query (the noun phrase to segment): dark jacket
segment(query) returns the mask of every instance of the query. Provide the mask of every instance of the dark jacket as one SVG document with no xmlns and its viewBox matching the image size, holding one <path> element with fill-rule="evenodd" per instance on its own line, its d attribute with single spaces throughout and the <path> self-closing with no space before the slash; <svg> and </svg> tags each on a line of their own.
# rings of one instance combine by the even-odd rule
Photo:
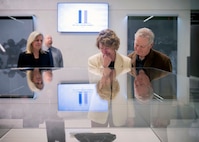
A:
<svg viewBox="0 0 199 142">
<path fill-rule="evenodd" d="M 167 71 L 172 72 L 172 66 L 170 58 L 164 54 L 160 52 L 153 49 L 151 49 L 150 53 L 146 56 L 144 64 L 143 68 L 144 67 L 151 67 Z M 127 56 L 131 58 L 132 66 L 132 67 L 136 67 L 136 53 L 134 52 L 131 53 Z"/>
<path fill-rule="evenodd" d="M 25 52 L 21 52 L 23 53 L 20 53 L 18 61 L 18 67 L 53 67 L 53 65 L 50 60 L 50 56 L 48 52 L 40 53 L 39 55 L 39 59 L 35 59 L 33 54 L 32 53 L 28 54 Z"/>
</svg>

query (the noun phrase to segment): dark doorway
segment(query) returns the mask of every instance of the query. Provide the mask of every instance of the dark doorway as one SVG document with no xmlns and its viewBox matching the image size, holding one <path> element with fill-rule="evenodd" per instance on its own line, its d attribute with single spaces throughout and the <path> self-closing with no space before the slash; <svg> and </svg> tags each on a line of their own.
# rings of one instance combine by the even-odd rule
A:
<svg viewBox="0 0 199 142">
<path fill-rule="evenodd" d="M 190 39 L 191 44 L 190 61 L 189 67 L 190 69 L 190 75 L 192 76 L 199 77 L 199 65 L 198 61 L 199 49 L 199 10 L 192 10 L 191 13 L 191 41 Z"/>
</svg>

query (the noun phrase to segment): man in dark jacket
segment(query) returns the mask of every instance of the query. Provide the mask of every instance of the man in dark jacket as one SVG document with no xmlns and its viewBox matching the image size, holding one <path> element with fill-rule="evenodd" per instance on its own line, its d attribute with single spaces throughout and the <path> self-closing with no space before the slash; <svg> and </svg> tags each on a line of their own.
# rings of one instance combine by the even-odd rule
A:
<svg viewBox="0 0 199 142">
<path fill-rule="evenodd" d="M 141 28 L 135 33 L 134 44 L 134 51 L 127 56 L 131 58 L 132 67 L 151 67 L 156 68 L 170 72 L 172 72 L 172 66 L 170 58 L 166 55 L 160 52 L 153 49 L 152 49 L 154 42 L 154 34 L 150 29 L 146 28 Z"/>
</svg>

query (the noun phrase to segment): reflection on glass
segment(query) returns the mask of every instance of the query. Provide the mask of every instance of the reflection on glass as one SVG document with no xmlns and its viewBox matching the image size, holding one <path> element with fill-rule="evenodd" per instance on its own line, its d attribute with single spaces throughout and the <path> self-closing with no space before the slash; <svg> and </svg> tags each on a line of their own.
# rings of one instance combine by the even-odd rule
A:
<svg viewBox="0 0 199 142">
<path fill-rule="evenodd" d="M 32 92 L 29 88 L 27 84 L 26 75 L 26 73 L 17 69 L 3 69 L 1 70 L 0 71 L 0 81 L 1 79 L 0 86 L 0 98 L 31 98 L 33 97 L 33 93 Z"/>
<path fill-rule="evenodd" d="M 96 77 L 97 96 L 93 96 L 91 99 L 90 109 L 88 113 L 88 117 L 91 121 L 91 126 L 94 127 L 122 127 L 127 126 L 125 127 L 130 127 L 134 124 L 133 123 L 134 112 L 132 104 L 128 101 L 127 96 L 128 95 L 123 92 L 124 88 L 121 88 L 119 82 L 120 82 L 118 79 L 121 74 L 119 73 L 123 72 L 124 73 L 122 69 L 115 69 L 105 68 L 101 69 L 98 69 L 98 70 L 94 76 L 97 74 L 98 76 L 98 81 Z M 108 109 L 104 111 L 97 111 L 92 109 L 93 106 L 100 104 L 97 102 L 101 102 L 102 100 L 107 102 L 108 106 Z M 90 79 L 91 79 L 95 78 L 91 75 L 90 74 Z M 95 80 L 89 80 L 93 82 Z M 93 70 L 89 72 L 93 72 Z"/>
<path fill-rule="evenodd" d="M 145 72 L 145 71 L 141 69 L 142 70 L 138 70 L 136 76 L 135 75 L 134 86 L 134 91 L 135 99 L 136 97 L 139 101 L 144 102 L 148 101 L 149 100 L 153 97 L 153 89 L 149 78 Z"/>
<path fill-rule="evenodd" d="M 34 16 L 0 16 L 0 22 L 1 40 L 1 44 L 4 49 L 2 50 L 0 50 L 0 68 L 2 69 L 6 69 L 10 68 L 17 67 L 17 63 L 20 52 L 24 51 L 26 46 L 27 40 L 26 38 L 29 33 L 33 31 L 34 24 L 33 19 Z M 11 34 L 13 33 L 18 33 L 16 34 Z M 18 20 L 13 20 L 13 19 L 17 19 Z"/>
<path fill-rule="evenodd" d="M 88 111 L 90 105 L 90 101 L 92 96 L 96 96 L 96 89 L 95 84 L 83 83 L 62 83 L 58 84 L 57 94 L 58 96 L 58 111 L 63 111 L 61 112 L 70 111 Z M 95 108 L 92 109 L 97 110 L 101 110 L 106 109 L 106 106 L 102 105 L 100 105 Z"/>
<path fill-rule="evenodd" d="M 154 93 L 154 91 L 153 86 L 151 82 L 154 80 L 156 80 L 164 77 L 171 73 L 162 70 L 151 68 L 132 68 L 130 73 L 134 78 L 133 84 L 134 90 L 134 96 L 138 101 L 142 103 L 146 103 L 150 101 L 153 97 L 159 97 L 161 100 L 161 97 Z"/>
<path fill-rule="evenodd" d="M 31 69 L 26 69 L 27 81 L 29 87 L 33 92 L 37 92 L 43 90 L 44 86 L 44 83 L 50 83 L 52 81 L 53 75 L 52 71 L 49 67 L 49 69 L 41 68 L 29 68 Z"/>
<path fill-rule="evenodd" d="M 52 82 L 53 78 L 53 74 L 52 70 L 44 70 L 43 73 L 43 79 L 45 83 L 49 83 Z"/>
<path fill-rule="evenodd" d="M 115 97 L 118 93 L 120 89 L 119 83 L 117 79 L 114 77 L 116 77 L 116 73 L 114 69 L 113 70 L 109 68 L 105 68 L 103 72 L 103 76 L 101 78 L 97 83 L 97 92 L 101 98 L 107 100 L 111 100 L 115 98 Z"/>
<path fill-rule="evenodd" d="M 27 81 L 29 86 L 32 91 L 36 92 L 43 89 L 44 86 L 43 81 L 41 70 L 39 68 L 35 68 L 32 70 L 28 70 L 26 71 L 27 77 Z"/>
</svg>

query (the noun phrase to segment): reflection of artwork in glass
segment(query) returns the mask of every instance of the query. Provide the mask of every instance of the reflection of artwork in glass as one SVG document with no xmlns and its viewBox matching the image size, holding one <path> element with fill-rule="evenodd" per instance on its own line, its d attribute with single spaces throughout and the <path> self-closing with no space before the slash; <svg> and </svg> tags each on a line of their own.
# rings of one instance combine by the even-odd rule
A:
<svg viewBox="0 0 199 142">
<path fill-rule="evenodd" d="M 34 97 L 34 93 L 29 89 L 27 82 L 26 75 L 24 71 L 8 69 L 1 69 L 0 72 L 0 98 L 32 98 Z"/>
<path fill-rule="evenodd" d="M 3 55 L 7 56 L 7 60 L 5 61 L 3 62 L 5 62 L 5 66 L 6 68 L 17 67 L 18 55 L 19 57 L 20 52 L 22 52 L 26 46 L 26 42 L 28 42 L 24 39 L 21 39 L 18 43 L 14 43 L 16 42 L 12 39 L 7 39 L 9 40 L 1 45 L 4 47 L 5 51 L 5 53 L 0 53 Z"/>
<path fill-rule="evenodd" d="M 173 69 L 173 73 L 176 73 L 177 71 L 177 17 L 173 16 L 174 17 L 168 16 L 156 16 L 152 17 L 151 16 L 149 20 L 146 19 L 150 17 L 149 16 L 128 16 L 128 53 L 132 52 L 134 49 L 134 35 L 136 31 L 140 28 L 145 27 L 149 28 L 154 32 L 155 36 L 155 40 L 153 48 L 159 51 L 164 53 L 170 57 L 172 63 Z"/>
<path fill-rule="evenodd" d="M 33 16 L 22 16 L 18 17 L 6 16 L 2 16 L 4 17 L 0 17 L 0 39 L 0 43 L 5 51 L 5 53 L 1 48 L 0 53 L 0 68 L 8 68 L 17 67 L 18 55 L 19 57 L 20 52 L 24 51 L 26 47 L 26 39 L 27 39 L 29 34 L 33 31 Z"/>
</svg>

